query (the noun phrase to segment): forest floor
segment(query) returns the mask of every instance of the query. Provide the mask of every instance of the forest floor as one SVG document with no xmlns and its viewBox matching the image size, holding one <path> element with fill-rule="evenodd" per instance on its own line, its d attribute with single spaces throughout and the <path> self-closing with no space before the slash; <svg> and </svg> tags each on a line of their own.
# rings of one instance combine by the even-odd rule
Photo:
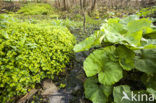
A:
<svg viewBox="0 0 156 103">
<path fill-rule="evenodd" d="M 49 15 L 30 15 L 24 16 L 21 14 L 14 14 L 14 12 L 9 12 L 5 10 L 1 10 L 1 13 L 6 13 L 13 16 L 25 21 L 26 20 L 33 21 L 31 22 L 42 21 L 51 21 L 58 24 L 66 26 L 71 32 L 73 34 L 74 34 L 77 40 L 77 42 L 79 42 L 83 40 L 87 37 L 92 34 L 97 30 L 99 30 L 101 25 L 105 20 L 106 18 L 117 17 L 122 17 L 131 14 L 135 13 L 138 10 L 130 9 L 129 11 L 125 10 L 113 10 L 113 9 L 106 12 L 103 12 L 106 10 L 102 9 L 104 10 L 95 11 L 95 12 L 91 14 L 87 14 L 85 23 L 86 25 L 84 31 L 84 23 L 83 19 L 84 19 L 82 15 L 76 12 L 80 12 L 78 11 L 59 11 L 59 15 L 58 13 Z M 58 89 L 60 90 L 48 96 L 43 97 L 40 91 L 36 92 L 35 93 L 29 100 L 26 101 L 29 103 L 46 103 L 50 100 L 52 101 L 55 99 L 61 100 L 57 97 L 66 98 L 60 103 L 90 103 L 89 101 L 84 98 L 84 94 L 83 83 L 86 77 L 84 72 L 83 69 L 83 62 L 85 59 L 89 54 L 89 52 L 79 52 L 81 53 L 76 53 L 71 62 L 71 66 L 69 67 L 71 70 L 67 72 L 66 77 L 63 77 L 61 81 L 59 81 L 59 84 L 55 83 L 56 85 L 61 84 L 65 84 L 66 86 L 62 88 Z M 54 84 L 50 82 L 48 85 L 50 86 L 48 87 L 54 86 Z M 93 16 L 88 16 L 91 15 Z M 53 89 L 55 88 L 50 88 Z"/>
</svg>

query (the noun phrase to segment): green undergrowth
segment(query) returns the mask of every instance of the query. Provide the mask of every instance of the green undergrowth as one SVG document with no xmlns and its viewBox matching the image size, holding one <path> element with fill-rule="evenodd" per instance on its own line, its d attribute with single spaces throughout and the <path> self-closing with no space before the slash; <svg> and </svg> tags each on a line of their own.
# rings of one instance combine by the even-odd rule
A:
<svg viewBox="0 0 156 103">
<path fill-rule="evenodd" d="M 152 6 L 152 7 L 143 8 L 136 14 L 143 17 L 156 17 L 156 6 Z"/>
<path fill-rule="evenodd" d="M 56 17 L 54 16 L 58 17 L 58 13 L 57 15 L 58 11 L 56 9 L 49 4 L 39 3 L 29 3 L 27 4 L 26 4 L 20 8 L 17 12 L 18 14 L 27 15 L 48 15 L 52 17 Z"/>
<path fill-rule="evenodd" d="M 92 101 L 94 103 L 135 103 L 138 101 L 138 97 L 134 102 L 133 99 L 132 92 L 136 93 L 137 96 L 142 93 L 150 96 L 151 97 L 142 98 L 140 102 L 143 103 L 154 103 L 156 98 L 156 82 L 155 84 L 156 67 L 155 63 L 156 59 L 156 39 L 155 37 L 156 33 L 156 29 L 152 23 L 152 21 L 147 18 L 140 18 L 136 15 L 132 15 L 122 19 L 116 18 L 111 18 L 107 20 L 103 24 L 99 30 L 92 35 L 87 38 L 79 43 L 80 44 L 75 45 L 74 50 L 75 52 L 88 51 L 92 51 L 88 57 L 84 60 L 83 67 L 86 74 L 87 78 L 84 84 L 85 93 L 85 97 Z M 121 98 L 126 95 L 128 99 Z"/>
<path fill-rule="evenodd" d="M 104 20 L 100 19 L 95 19 L 87 15 L 86 17 L 85 28 L 85 33 L 84 31 L 83 22 L 83 18 L 78 19 L 80 20 L 74 20 L 77 18 L 72 19 L 74 18 L 69 19 L 69 18 L 64 19 L 58 18 L 51 18 L 48 16 L 44 16 L 42 17 L 44 18 L 39 18 L 43 16 L 38 17 L 39 16 L 34 17 L 36 16 L 23 17 L 20 15 L 15 14 L 11 14 L 11 16 L 19 18 L 22 22 L 23 21 L 29 22 L 35 24 L 39 24 L 44 26 L 45 25 L 48 23 L 49 25 L 53 25 L 54 26 L 58 25 L 66 27 L 74 34 L 79 38 L 79 37 L 84 39 L 84 38 L 89 36 L 91 34 L 96 30 L 100 28 L 101 24 Z M 45 23 L 46 21 L 46 24 Z"/>
<path fill-rule="evenodd" d="M 75 42 L 75 38 L 66 27 L 59 25 L 50 25 L 50 23 L 45 23 L 47 22 L 42 23 L 22 22 L 13 18 L 9 16 L 4 15 L 0 15 L 0 93 L 0 97 L 1 103 L 11 102 L 15 101 L 15 97 L 22 96 L 20 95 L 25 95 L 30 89 L 35 88 L 35 83 L 40 83 L 42 79 L 47 78 L 55 79 L 56 78 L 54 77 L 59 78 L 63 72 L 64 75 L 65 71 L 65 68 L 69 63 L 72 57 L 73 53 L 72 49 Z"/>
</svg>

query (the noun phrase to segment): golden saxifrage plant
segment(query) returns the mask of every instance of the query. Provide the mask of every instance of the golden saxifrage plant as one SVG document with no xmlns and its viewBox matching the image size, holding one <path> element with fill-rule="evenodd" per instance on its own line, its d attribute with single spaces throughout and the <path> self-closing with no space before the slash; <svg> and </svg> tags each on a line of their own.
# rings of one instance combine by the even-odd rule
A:
<svg viewBox="0 0 156 103">
<path fill-rule="evenodd" d="M 58 77 L 61 72 L 64 72 L 66 65 L 70 63 L 69 62 L 73 52 L 72 50 L 75 42 L 75 37 L 71 34 L 67 28 L 60 26 L 52 26 L 48 24 L 43 26 L 38 24 L 33 24 L 26 22 L 19 22 L 10 20 L 11 17 L 9 17 L 5 15 L 1 15 L 0 22 L 0 77 L 0 99 L 2 103 L 11 102 L 13 97 L 21 95 L 23 95 L 28 92 L 29 89 L 34 88 L 36 83 L 40 83 L 40 81 L 44 78 L 50 78 L 54 79 L 57 75 Z"/>
</svg>

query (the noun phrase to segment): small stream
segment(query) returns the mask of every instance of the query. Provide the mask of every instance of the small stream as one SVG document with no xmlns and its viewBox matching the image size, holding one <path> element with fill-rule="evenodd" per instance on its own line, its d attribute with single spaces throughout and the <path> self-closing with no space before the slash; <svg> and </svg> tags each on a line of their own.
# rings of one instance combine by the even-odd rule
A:
<svg viewBox="0 0 156 103">
<path fill-rule="evenodd" d="M 84 90 L 83 85 L 86 78 L 85 71 L 84 73 L 83 67 L 83 63 L 85 59 L 90 53 L 90 51 L 82 51 L 84 52 L 75 53 L 73 58 L 71 62 L 71 64 L 72 66 L 68 68 L 70 69 L 69 72 L 67 72 L 65 77 L 63 78 L 62 79 L 63 83 L 67 84 L 65 85 L 67 86 L 63 89 L 58 90 L 58 92 L 52 93 L 52 94 L 45 97 L 41 96 L 41 94 L 39 92 L 33 96 L 33 98 L 26 103 L 92 103 L 89 100 L 85 99 Z M 92 28 L 86 29 L 86 34 L 85 32 L 84 34 L 82 29 L 75 29 L 71 30 L 71 33 L 75 35 L 77 42 L 78 43 L 86 38 L 90 35 L 93 34 L 94 31 L 97 30 L 97 26 L 95 29 L 94 25 Z"/>
<path fill-rule="evenodd" d="M 75 56 L 73 62 L 73 67 L 71 71 L 66 75 L 66 88 L 60 91 L 62 92 L 60 92 L 62 95 L 63 101 L 59 102 L 62 103 L 91 103 L 90 101 L 86 100 L 84 94 L 84 90 L 83 85 L 86 77 L 85 73 L 83 69 L 83 63 L 85 59 L 90 53 L 89 51 L 82 51 L 84 52 L 75 53 Z M 81 29 L 76 29 L 71 31 L 75 36 L 77 40 L 77 43 L 83 40 L 91 34 L 93 34 L 94 30 L 97 30 L 97 28 L 94 28 L 92 31 L 92 27 L 89 31 L 88 29 L 87 32 L 83 35 L 81 34 L 80 36 Z M 50 97 L 50 101 L 52 101 L 49 103 L 54 103 L 53 100 L 58 98 L 56 98 Z"/>
</svg>

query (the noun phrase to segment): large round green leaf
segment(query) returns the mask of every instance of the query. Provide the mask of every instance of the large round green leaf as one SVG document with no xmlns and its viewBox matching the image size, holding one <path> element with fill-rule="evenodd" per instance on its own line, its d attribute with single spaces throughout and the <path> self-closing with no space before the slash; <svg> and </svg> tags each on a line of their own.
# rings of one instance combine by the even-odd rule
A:
<svg viewBox="0 0 156 103">
<path fill-rule="evenodd" d="M 139 20 L 133 20 L 129 22 L 128 21 L 127 27 L 128 31 L 132 33 L 140 31 L 140 30 L 143 31 L 143 30 L 147 32 L 150 27 L 151 29 L 151 25 L 152 21 L 148 19 L 144 18 L 143 18 Z"/>
<path fill-rule="evenodd" d="M 147 96 L 147 99 L 144 97 L 141 96 L 144 95 L 142 96 L 147 95 L 148 95 L 148 92 L 144 90 L 135 91 L 137 90 L 133 91 L 131 91 L 129 86 L 127 85 L 119 85 L 121 86 L 114 87 L 113 92 L 114 102 L 117 103 L 155 103 L 152 101 L 147 100 L 150 99 L 148 97 L 150 96 Z M 154 93 L 154 91 L 150 91 L 149 89 L 149 91 Z"/>
<path fill-rule="evenodd" d="M 142 39 L 141 46 L 140 48 L 143 49 L 156 49 L 156 39 Z"/>
<path fill-rule="evenodd" d="M 104 66 L 103 69 L 98 75 L 99 82 L 105 85 L 110 85 L 114 84 L 120 80 L 123 76 L 122 74 L 122 70 L 120 64 L 115 62 L 110 61 L 109 63 L 109 61 L 107 62 L 102 66 Z"/>
<path fill-rule="evenodd" d="M 150 74 L 150 76 L 146 74 L 142 76 L 142 82 L 144 83 L 147 88 L 151 88 L 156 90 L 156 75 L 151 76 Z"/>
<path fill-rule="evenodd" d="M 147 92 L 151 93 L 154 97 L 156 100 L 156 90 L 155 90 L 151 88 L 147 88 Z"/>
<path fill-rule="evenodd" d="M 98 83 L 98 79 L 95 77 L 92 77 L 88 78 L 85 82 L 84 86 L 85 90 L 85 94 L 86 98 L 87 98 L 93 102 L 94 103 L 107 103 L 108 99 L 108 97 L 111 93 L 112 91 L 112 87 L 108 86 L 105 86 Z"/>
<path fill-rule="evenodd" d="M 127 48 L 124 46 L 119 46 L 118 48 L 117 46 L 117 50 L 119 57 L 119 61 L 120 65 L 124 68 L 123 69 L 128 71 L 134 68 L 134 63 L 135 53 L 131 50 Z"/>
<path fill-rule="evenodd" d="M 117 103 L 131 103 L 130 98 L 131 100 L 130 96 L 131 98 L 131 91 L 129 86 L 127 85 L 119 85 L 121 86 L 114 87 L 113 92 L 114 102 Z M 122 97 L 126 96 L 125 97 L 125 98 Z"/>
<path fill-rule="evenodd" d="M 148 39 L 156 39 L 156 30 L 153 30 L 152 32 L 145 35 L 144 37 Z"/>
<path fill-rule="evenodd" d="M 76 52 L 86 51 L 95 46 L 100 45 L 101 41 L 100 40 L 102 36 L 101 32 L 97 31 L 99 32 L 97 32 L 84 40 L 80 42 L 80 43 L 75 45 L 73 50 Z"/>
<path fill-rule="evenodd" d="M 98 74 L 98 76 L 100 83 L 104 84 L 105 85 L 111 85 L 117 82 L 121 79 L 123 75 L 122 74 L 122 69 L 118 61 L 118 55 L 117 57 L 116 47 L 112 46 L 108 46 L 110 47 L 106 47 L 102 49 L 96 50 L 91 54 L 87 57 L 84 63 L 84 69 L 87 76 L 90 77 L 95 75 Z"/>
<path fill-rule="evenodd" d="M 156 73 L 156 62 L 155 64 L 156 60 L 156 50 L 152 49 L 148 49 L 150 50 L 142 50 L 142 51 L 139 56 L 136 57 L 135 64 L 136 69 L 143 72 L 150 74 L 152 73 Z"/>
<path fill-rule="evenodd" d="M 130 15 L 130 16 L 120 19 L 120 21 L 118 21 L 122 24 L 126 24 L 125 25 L 131 21 L 135 20 L 139 20 L 139 16 L 135 15 Z"/>
<path fill-rule="evenodd" d="M 120 43 L 121 44 L 128 43 L 124 36 L 120 34 L 123 34 L 127 32 L 126 30 L 125 32 L 123 25 L 119 23 L 118 22 L 118 18 L 117 20 L 115 19 L 111 19 L 107 21 L 109 22 L 108 23 L 104 23 L 101 28 L 101 31 L 105 32 L 104 33 L 104 42 L 115 43 L 116 44 Z"/>
</svg>

